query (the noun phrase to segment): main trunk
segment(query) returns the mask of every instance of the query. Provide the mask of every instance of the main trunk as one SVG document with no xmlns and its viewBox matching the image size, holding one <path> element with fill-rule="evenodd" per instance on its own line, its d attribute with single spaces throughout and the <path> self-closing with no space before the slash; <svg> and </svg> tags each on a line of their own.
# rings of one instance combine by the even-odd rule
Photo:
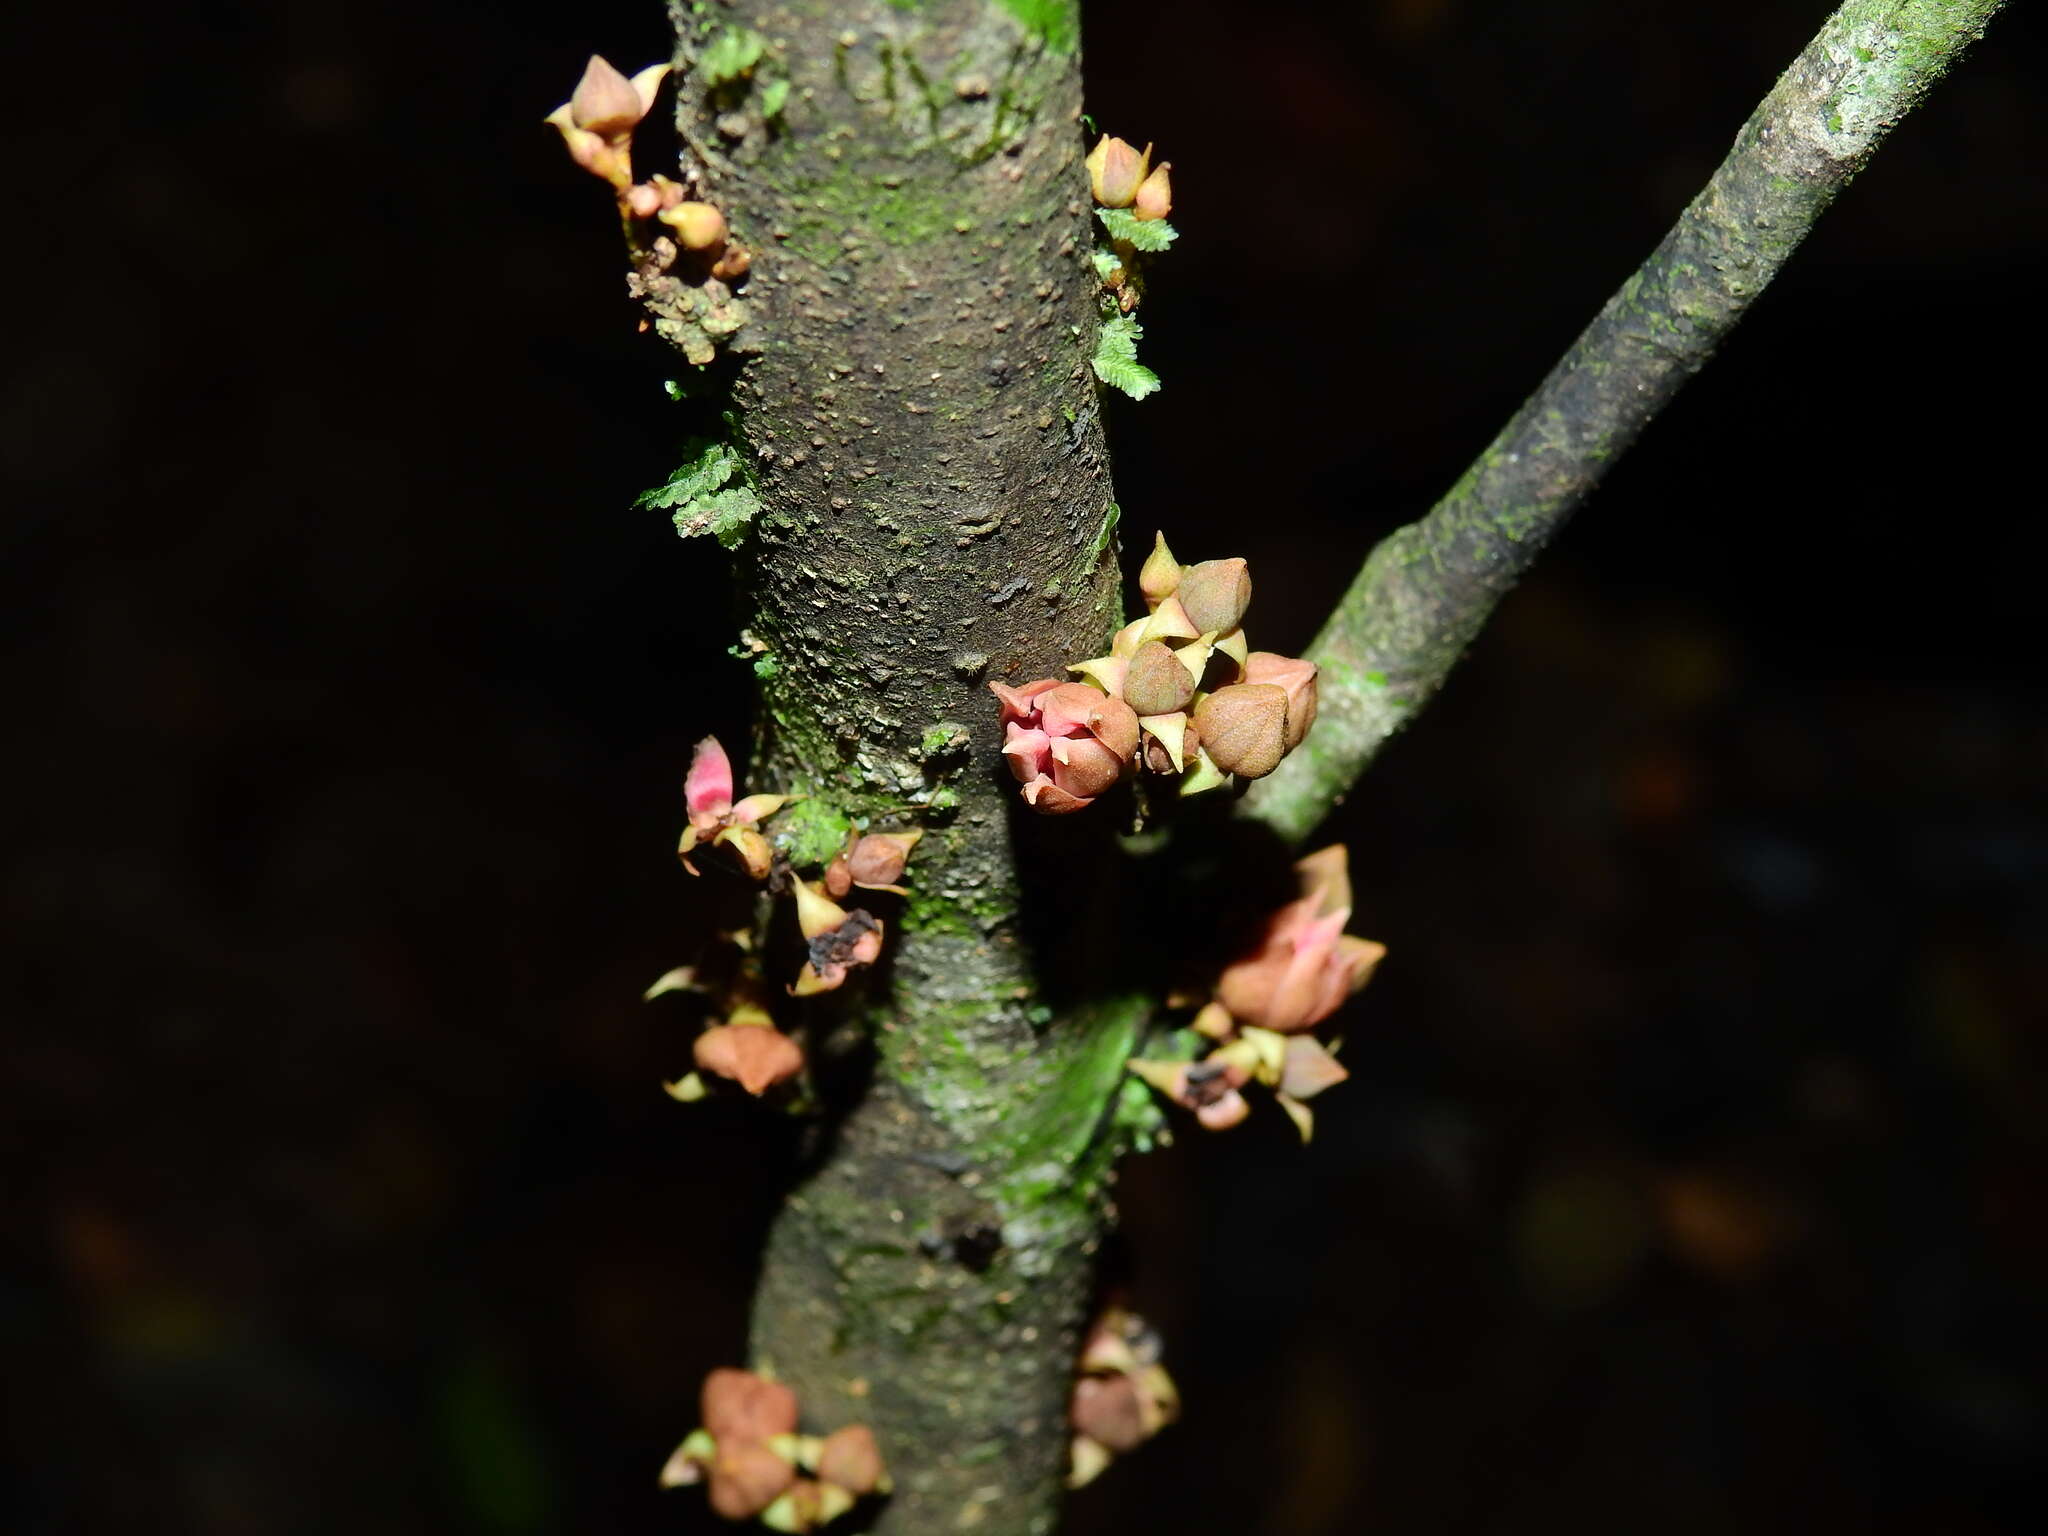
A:
<svg viewBox="0 0 2048 1536">
<path fill-rule="evenodd" d="M 671 0 L 684 65 L 728 28 L 752 29 L 768 46 L 752 77 L 713 86 L 699 69 L 682 71 L 681 124 L 703 188 L 755 255 L 734 405 L 761 503 L 742 572 L 764 676 L 754 787 L 795 791 L 822 847 L 849 816 L 926 829 L 884 964 L 850 1005 L 873 1042 L 873 1070 L 775 1225 L 755 1310 L 754 1357 L 794 1385 L 815 1424 L 872 1423 L 898 1482 L 876 1530 L 1031 1532 L 1052 1526 L 1065 1454 L 1064 1408 L 1112 1147 L 1106 1118 L 1134 1026 L 1131 1012 L 1056 981 L 1058 884 L 1019 867 L 1059 832 L 1058 861 L 1084 868 L 1107 828 L 1029 823 L 999 762 L 991 679 L 1022 681 L 1102 650 L 1119 611 L 1112 494 L 1089 355 L 1097 326 L 1072 9 L 985 0 L 692 6 Z M 1024 885 L 1034 886 L 1031 930 L 1020 920 Z"/>
</svg>

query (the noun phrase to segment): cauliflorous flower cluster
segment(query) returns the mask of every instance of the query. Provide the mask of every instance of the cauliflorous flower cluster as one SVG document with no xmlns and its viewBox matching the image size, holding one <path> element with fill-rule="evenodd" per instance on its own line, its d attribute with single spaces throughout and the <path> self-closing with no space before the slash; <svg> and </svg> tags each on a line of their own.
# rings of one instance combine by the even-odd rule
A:
<svg viewBox="0 0 2048 1536">
<path fill-rule="evenodd" d="M 571 98 L 544 119 L 559 131 L 574 162 L 611 185 L 636 260 L 638 292 L 643 298 L 660 291 L 695 317 L 697 324 L 678 328 L 674 337 L 691 362 L 703 365 L 715 356 L 717 337 L 731 334 L 745 322 L 745 310 L 730 290 L 751 270 L 751 252 L 731 240 L 725 216 L 714 204 L 691 198 L 683 185 L 660 173 L 636 183 L 631 158 L 633 132 L 647 116 L 670 65 L 652 65 L 628 78 L 603 58 L 593 54 Z M 642 241 L 639 227 L 652 220 L 664 229 L 650 241 Z M 665 278 L 672 268 L 688 279 Z"/>
<path fill-rule="evenodd" d="M 1120 138 L 1104 134 L 1086 160 L 1093 197 L 1103 207 L 1131 209 L 1136 218 L 1145 222 L 1165 219 L 1171 210 L 1170 161 L 1151 166 L 1152 145 L 1148 143 L 1142 153 Z"/>
<path fill-rule="evenodd" d="M 1222 969 L 1211 1000 L 1199 1011 L 1190 1028 L 1212 1046 L 1201 1060 L 1133 1059 L 1128 1068 L 1167 1098 L 1191 1110 L 1206 1129 L 1225 1129 L 1240 1123 L 1250 1112 L 1244 1090 L 1255 1083 L 1269 1087 L 1306 1142 L 1312 1133 L 1313 1115 L 1306 1101 L 1349 1076 L 1330 1049 L 1311 1032 L 1367 983 L 1386 950 L 1382 944 L 1344 933 L 1352 909 L 1347 850 L 1339 843 L 1297 862 L 1301 896 L 1269 917 L 1256 948 Z"/>
<path fill-rule="evenodd" d="M 809 1532 L 845 1514 L 864 1496 L 887 1494 L 892 1486 L 871 1429 L 851 1424 L 822 1437 L 799 1434 L 799 1403 L 792 1388 L 764 1376 L 732 1367 L 709 1372 L 701 1391 L 702 1424 L 675 1449 L 659 1476 L 663 1489 L 705 1482 L 710 1508 L 729 1521 L 758 1520 L 777 1532 Z"/>
<path fill-rule="evenodd" d="M 692 875 L 700 873 L 690 857 L 703 848 L 731 849 L 739 872 L 793 898 L 805 955 L 795 979 L 782 990 L 797 998 L 841 988 L 854 972 L 874 964 L 881 956 L 885 931 L 882 920 L 864 907 L 845 908 L 837 901 L 857 888 L 906 896 L 905 867 L 923 832 L 849 832 L 844 844 L 812 881 L 801 878 L 763 826 L 796 797 L 771 794 L 737 795 L 731 761 L 716 738 L 706 737 L 695 748 L 683 788 L 687 821 L 678 846 L 679 858 Z M 754 935 L 744 929 L 722 935 L 704 966 L 682 966 L 665 973 L 645 993 L 647 1000 L 682 990 L 721 999 L 692 1046 L 695 1070 L 662 1087 L 681 1103 L 702 1100 L 721 1079 L 758 1098 L 800 1077 L 807 1062 L 801 1027 L 785 1033 L 773 1015 L 777 995 L 766 979 Z"/>
<path fill-rule="evenodd" d="M 1239 557 L 1181 566 L 1160 535 L 1139 576 L 1149 613 L 1118 631 L 1109 654 L 1068 667 L 1085 682 L 1040 679 L 1016 687 L 990 682 L 1001 705 L 1005 756 L 1028 804 L 1041 813 L 1062 814 L 1083 809 L 1134 768 L 1176 777 L 1183 796 L 1266 775 L 1305 739 L 1317 715 L 1317 668 L 1307 660 L 1251 650 L 1242 624 L 1253 590 L 1245 561 Z"/>
<path fill-rule="evenodd" d="M 1096 1318 L 1084 1345 L 1069 1403 L 1069 1423 L 1073 1431 L 1068 1486 L 1079 1488 L 1100 1475 L 1114 1457 L 1135 1449 L 1179 1416 L 1178 1391 L 1160 1361 L 1160 1342 L 1156 1331 L 1135 1314 L 1118 1305 L 1110 1305 Z"/>
</svg>

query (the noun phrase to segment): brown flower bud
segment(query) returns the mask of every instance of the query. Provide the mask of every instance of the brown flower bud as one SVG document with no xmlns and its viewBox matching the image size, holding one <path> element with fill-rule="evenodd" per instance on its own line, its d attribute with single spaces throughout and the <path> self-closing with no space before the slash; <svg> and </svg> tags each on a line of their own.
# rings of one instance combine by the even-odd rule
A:
<svg viewBox="0 0 2048 1536">
<path fill-rule="evenodd" d="M 1110 696 L 1102 696 L 1089 714 L 1088 725 L 1095 736 L 1117 759 L 1128 761 L 1135 753 L 1140 732 L 1136 712 L 1123 700 Z"/>
<path fill-rule="evenodd" d="M 707 1489 L 708 1501 L 714 1511 L 727 1520 L 748 1520 L 761 1513 L 796 1481 L 795 1468 L 760 1441 L 721 1436 L 711 1466 Z"/>
<path fill-rule="evenodd" d="M 1073 1427 L 1115 1454 L 1128 1453 L 1147 1439 L 1146 1414 L 1137 1384 L 1130 1375 L 1119 1373 L 1106 1376 L 1082 1376 L 1075 1381 L 1070 1401 L 1069 1418 Z"/>
<path fill-rule="evenodd" d="M 580 128 L 608 137 L 628 135 L 645 114 L 646 109 L 633 83 L 601 56 L 592 55 L 569 103 L 573 122 Z"/>
<path fill-rule="evenodd" d="M 736 282 L 747 274 L 751 265 L 751 255 L 747 249 L 736 244 L 729 244 L 711 268 L 711 275 L 727 283 Z"/>
<path fill-rule="evenodd" d="M 1186 710 L 1193 699 L 1196 683 L 1171 648 L 1162 641 L 1154 640 L 1143 645 L 1131 659 L 1126 671 L 1123 692 L 1125 700 L 1139 716 L 1167 714 Z"/>
<path fill-rule="evenodd" d="M 1122 777 L 1125 760 L 1114 754 L 1104 742 L 1092 736 L 1054 738 L 1049 749 L 1053 759 L 1052 778 L 1058 788 L 1077 798 L 1092 798 L 1106 792 Z"/>
<path fill-rule="evenodd" d="M 716 1368 L 707 1375 L 701 1392 L 700 1417 L 715 1439 L 764 1440 L 775 1435 L 794 1432 L 798 1422 L 798 1405 L 795 1393 L 789 1386 L 737 1368 Z"/>
<path fill-rule="evenodd" d="M 1274 771 L 1284 755 L 1287 695 L 1282 688 L 1269 684 L 1233 684 L 1205 696 L 1197 706 L 1193 717 L 1203 750 L 1220 769 L 1244 778 L 1259 778 Z"/>
<path fill-rule="evenodd" d="M 1091 189 L 1097 202 L 1105 206 L 1120 208 L 1130 206 L 1149 170 L 1150 144 L 1142 154 L 1120 138 L 1104 135 L 1087 158 Z"/>
<path fill-rule="evenodd" d="M 1156 166 L 1139 186 L 1135 195 L 1134 216 L 1141 221 L 1166 219 L 1171 209 L 1170 178 L 1170 162 L 1162 162 Z"/>
<path fill-rule="evenodd" d="M 1290 752 L 1300 745 L 1316 719 L 1318 708 L 1318 667 L 1307 660 L 1266 652 L 1253 652 L 1245 659 L 1243 682 L 1259 684 L 1280 686 L 1287 695 L 1286 749 Z"/>
<path fill-rule="evenodd" d="M 1239 625 L 1250 602 L 1252 590 L 1246 562 L 1241 557 L 1200 562 L 1185 571 L 1175 594 L 1198 634 L 1222 633 Z"/>
<path fill-rule="evenodd" d="M 835 900 L 848 896 L 853 884 L 851 870 L 846 857 L 839 854 L 826 867 L 821 882 L 827 894 Z"/>
<path fill-rule="evenodd" d="M 684 201 L 661 211 L 658 218 L 675 231 L 678 244 L 684 249 L 696 252 L 716 252 L 724 246 L 727 235 L 727 225 L 723 213 L 710 203 Z"/>
<path fill-rule="evenodd" d="M 1139 588 L 1149 607 L 1154 606 L 1173 594 L 1181 578 L 1182 568 L 1172 555 L 1161 531 L 1155 535 L 1155 545 L 1142 566 L 1139 575 Z"/>
<path fill-rule="evenodd" d="M 871 1430 L 867 1425 L 856 1424 L 843 1427 L 824 1438 L 818 1455 L 815 1470 L 820 1479 L 857 1495 L 880 1491 L 887 1480 L 885 1467 Z"/>
<path fill-rule="evenodd" d="M 910 854 L 923 834 L 921 830 L 902 834 L 873 833 L 862 836 L 846 856 L 851 882 L 864 888 L 900 891 L 899 882 Z"/>
</svg>

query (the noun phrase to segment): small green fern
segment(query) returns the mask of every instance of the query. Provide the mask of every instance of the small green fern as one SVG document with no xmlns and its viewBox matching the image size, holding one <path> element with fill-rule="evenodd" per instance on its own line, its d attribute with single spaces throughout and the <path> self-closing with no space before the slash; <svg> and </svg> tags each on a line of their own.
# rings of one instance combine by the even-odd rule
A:
<svg viewBox="0 0 2048 1536">
<path fill-rule="evenodd" d="M 1120 390 L 1135 400 L 1142 400 L 1160 388 L 1160 380 L 1156 374 L 1136 361 L 1136 343 L 1143 335 L 1141 324 L 1127 315 L 1106 320 L 1102 325 L 1092 363 L 1095 374 L 1102 382 Z"/>
<path fill-rule="evenodd" d="M 642 493 L 634 503 L 636 508 L 671 510 L 678 534 L 689 538 L 709 531 L 725 549 L 735 549 L 743 539 L 750 521 L 761 509 L 754 491 L 745 483 L 740 455 L 727 443 L 713 438 L 691 438 L 686 443 L 686 460 L 665 484 Z M 737 477 L 741 483 L 727 485 Z"/>
<path fill-rule="evenodd" d="M 1114 208 L 1099 208 L 1096 215 L 1114 240 L 1126 242 L 1135 250 L 1151 253 L 1165 251 L 1177 237 L 1177 231 L 1163 219 L 1141 221 L 1130 209 Z"/>
</svg>

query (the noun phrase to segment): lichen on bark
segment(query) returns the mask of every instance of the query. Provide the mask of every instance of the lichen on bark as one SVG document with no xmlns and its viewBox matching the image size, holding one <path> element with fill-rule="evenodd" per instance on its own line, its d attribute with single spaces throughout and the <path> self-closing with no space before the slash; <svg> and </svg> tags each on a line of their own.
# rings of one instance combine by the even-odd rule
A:
<svg viewBox="0 0 2048 1536">
<path fill-rule="evenodd" d="M 792 1382 L 818 1426 L 871 1422 L 897 1479 L 876 1530 L 1045 1531 L 1053 1521 L 1065 1456 L 1064 1408 L 1113 1148 L 1109 1114 L 1137 1018 L 1133 1004 L 1064 985 L 1019 908 L 1045 826 L 1027 825 L 992 753 L 970 747 L 996 738 L 989 679 L 1021 681 L 1102 649 L 1120 610 L 1111 485 L 1089 357 L 1096 328 L 1073 7 L 975 1 L 675 4 L 684 164 L 754 256 L 731 404 L 760 505 L 741 559 L 749 630 L 776 660 L 763 681 L 753 786 L 804 792 L 818 817 L 925 826 L 884 965 L 850 1006 L 873 1037 L 873 1072 L 774 1225 L 753 1320 L 754 1358 Z M 730 28 L 755 33 L 764 45 L 750 77 L 713 84 L 688 66 Z M 1078 868 L 1105 854 L 1100 828 L 1064 828 Z"/>
</svg>

